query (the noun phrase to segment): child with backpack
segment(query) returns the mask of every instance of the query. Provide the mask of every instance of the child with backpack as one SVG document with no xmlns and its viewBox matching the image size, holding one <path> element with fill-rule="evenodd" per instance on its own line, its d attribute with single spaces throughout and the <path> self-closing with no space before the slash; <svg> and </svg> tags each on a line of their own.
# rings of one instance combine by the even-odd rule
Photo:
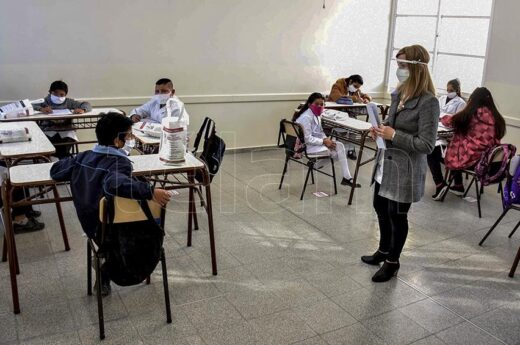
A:
<svg viewBox="0 0 520 345">
<path fill-rule="evenodd" d="M 76 156 L 56 162 L 51 169 L 51 177 L 57 181 L 70 181 L 73 201 L 79 220 L 86 235 L 97 243 L 101 240 L 99 216 L 99 202 L 105 196 L 117 196 L 139 200 L 154 200 L 163 206 L 170 200 L 170 193 L 163 189 L 153 188 L 149 183 L 132 178 L 132 165 L 124 149 L 132 139 L 132 121 L 123 115 L 110 112 L 101 117 L 96 126 L 95 130 L 98 143 L 93 149 L 80 153 Z M 102 284 L 101 291 L 104 296 L 110 294 L 110 278 L 102 267 Z"/>
<path fill-rule="evenodd" d="M 484 153 L 489 149 L 500 144 L 500 140 L 505 136 L 506 130 L 506 124 L 504 119 L 497 109 L 490 91 L 484 87 L 477 87 L 470 96 L 467 105 L 463 110 L 452 116 L 442 117 L 441 122 L 443 125 L 454 129 L 454 135 L 447 148 L 444 160 L 446 168 L 454 174 L 454 184 L 449 190 L 457 195 L 463 195 L 464 189 L 461 170 L 474 168 L 481 158 Z M 435 196 L 439 196 L 434 200 L 442 200 L 442 197 L 447 190 L 447 185 L 441 176 L 440 181 L 435 181 L 437 188 Z"/>
</svg>

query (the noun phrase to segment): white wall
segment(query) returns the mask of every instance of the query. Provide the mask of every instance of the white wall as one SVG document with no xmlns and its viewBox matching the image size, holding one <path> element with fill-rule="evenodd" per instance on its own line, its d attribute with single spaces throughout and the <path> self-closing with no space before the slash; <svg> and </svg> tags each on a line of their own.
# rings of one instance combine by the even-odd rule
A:
<svg viewBox="0 0 520 345">
<path fill-rule="evenodd" d="M 68 83 L 71 97 L 87 99 L 97 106 L 113 105 L 128 109 L 145 101 L 153 91 L 153 84 L 160 76 L 173 78 L 179 96 L 185 101 L 193 119 L 192 130 L 196 129 L 205 114 L 214 117 L 220 130 L 233 133 L 234 141 L 229 147 L 274 145 L 279 118 L 291 116 L 293 108 L 312 91 L 327 91 L 337 78 L 354 73 L 362 74 L 365 79 L 365 91 L 379 92 L 383 84 L 390 10 L 390 0 L 360 0 L 328 1 L 326 10 L 321 9 L 322 2 L 317 0 L 282 1 L 228 0 L 156 0 L 152 1 L 94 0 L 89 1 L 41 0 L 5 0 L 0 2 L 0 102 L 24 98 L 38 98 L 44 96 L 51 81 L 61 78 Z"/>
<path fill-rule="evenodd" d="M 520 91 L 520 68 L 519 64 L 520 48 L 520 25 L 517 18 L 520 11 L 520 1 L 499 0 L 495 0 L 492 26 L 488 51 L 488 56 L 484 78 L 484 85 L 490 89 L 497 105 L 500 111 L 506 118 L 508 125 L 505 141 L 512 143 L 520 148 L 520 105 L 519 101 Z"/>
</svg>

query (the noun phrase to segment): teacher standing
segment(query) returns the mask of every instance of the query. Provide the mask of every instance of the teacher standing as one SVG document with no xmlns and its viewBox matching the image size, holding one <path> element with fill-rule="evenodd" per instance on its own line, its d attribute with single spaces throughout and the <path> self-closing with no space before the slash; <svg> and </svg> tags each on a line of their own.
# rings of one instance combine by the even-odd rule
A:
<svg viewBox="0 0 520 345">
<path fill-rule="evenodd" d="M 407 215 L 412 203 L 420 200 L 424 193 L 427 164 L 427 155 L 434 150 L 439 117 L 439 103 L 435 96 L 435 89 L 428 69 L 429 55 L 426 49 L 418 44 L 402 48 L 396 55 L 398 67 L 396 74 L 399 81 L 398 86 L 391 96 L 391 105 L 388 118 L 380 127 L 372 129 L 372 136 L 385 139 L 386 149 L 379 149 L 372 179 L 375 186 L 373 205 L 378 217 L 380 236 L 379 249 L 372 255 L 360 257 L 362 261 L 371 265 L 383 264 L 371 279 L 375 282 L 386 282 L 396 275 L 400 267 L 399 258 L 407 238 L 408 230 L 408 222 Z"/>
</svg>

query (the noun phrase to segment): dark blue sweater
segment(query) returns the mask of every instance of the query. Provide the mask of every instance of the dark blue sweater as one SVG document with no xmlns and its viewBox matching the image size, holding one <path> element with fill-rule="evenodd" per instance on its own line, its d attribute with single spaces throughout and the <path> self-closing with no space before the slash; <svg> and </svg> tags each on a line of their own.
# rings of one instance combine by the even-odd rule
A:
<svg viewBox="0 0 520 345">
<path fill-rule="evenodd" d="M 72 195 L 77 214 L 84 231 L 89 238 L 95 238 L 99 222 L 99 203 L 103 196 L 117 196 L 139 200 L 152 199 L 153 195 L 153 189 L 149 183 L 132 178 L 132 162 L 114 148 L 100 147 L 105 149 L 104 153 L 92 151 L 81 152 L 76 156 L 56 162 L 51 169 L 51 177 L 57 181 L 70 181 Z"/>
</svg>

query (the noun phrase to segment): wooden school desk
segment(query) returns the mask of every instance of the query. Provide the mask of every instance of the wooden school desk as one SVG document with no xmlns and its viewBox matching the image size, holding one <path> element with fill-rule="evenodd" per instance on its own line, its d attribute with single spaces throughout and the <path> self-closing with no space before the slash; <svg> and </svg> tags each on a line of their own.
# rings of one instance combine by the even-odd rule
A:
<svg viewBox="0 0 520 345">
<path fill-rule="evenodd" d="M 362 103 L 355 103 L 350 105 L 344 104 L 339 104 L 335 102 L 330 102 L 326 101 L 325 104 L 325 109 L 331 109 L 340 111 L 347 112 L 351 115 L 358 116 L 366 116 L 366 120 L 368 121 L 368 113 L 366 109 L 366 104 Z M 380 111 L 383 121 L 386 117 L 390 108 L 388 104 L 383 104 L 374 102 Z M 301 108 L 305 104 L 303 101 L 295 111 Z"/>
<path fill-rule="evenodd" d="M 160 144 L 160 138 L 150 136 L 139 130 L 133 127 L 132 132 L 136 140 L 136 145 L 135 149 L 142 154 L 149 154 L 157 152 L 158 148 Z"/>
<path fill-rule="evenodd" d="M 149 155 L 129 156 L 134 168 L 133 175 L 148 178 L 151 182 L 159 183 L 166 189 L 174 189 L 189 188 L 188 235 L 188 246 L 191 246 L 192 224 L 193 215 L 195 212 L 194 189 L 202 186 L 205 190 L 205 199 L 203 205 L 208 217 L 208 228 L 210 244 L 212 271 L 213 275 L 217 275 L 217 268 L 213 218 L 209 173 L 204 163 L 192 155 L 187 154 L 185 163 L 177 165 L 166 165 L 161 162 L 158 155 Z M 8 188 L 4 188 L 4 194 L 9 194 L 13 187 L 31 187 L 56 188 L 57 182 L 51 179 L 50 170 L 53 163 L 44 163 L 28 166 L 15 166 L 9 169 Z M 7 242 L 8 247 L 13 305 L 14 313 L 19 313 L 20 309 L 16 273 L 16 249 L 14 237 L 10 236 L 12 240 Z M 62 197 L 55 195 L 51 197 L 42 194 L 43 199 L 29 199 L 11 204 L 9 207 L 26 205 L 50 203 L 58 203 L 72 200 L 72 196 Z M 197 172 L 202 176 L 202 182 L 198 182 L 193 178 Z M 8 208 L 4 204 L 4 209 Z"/>
</svg>

